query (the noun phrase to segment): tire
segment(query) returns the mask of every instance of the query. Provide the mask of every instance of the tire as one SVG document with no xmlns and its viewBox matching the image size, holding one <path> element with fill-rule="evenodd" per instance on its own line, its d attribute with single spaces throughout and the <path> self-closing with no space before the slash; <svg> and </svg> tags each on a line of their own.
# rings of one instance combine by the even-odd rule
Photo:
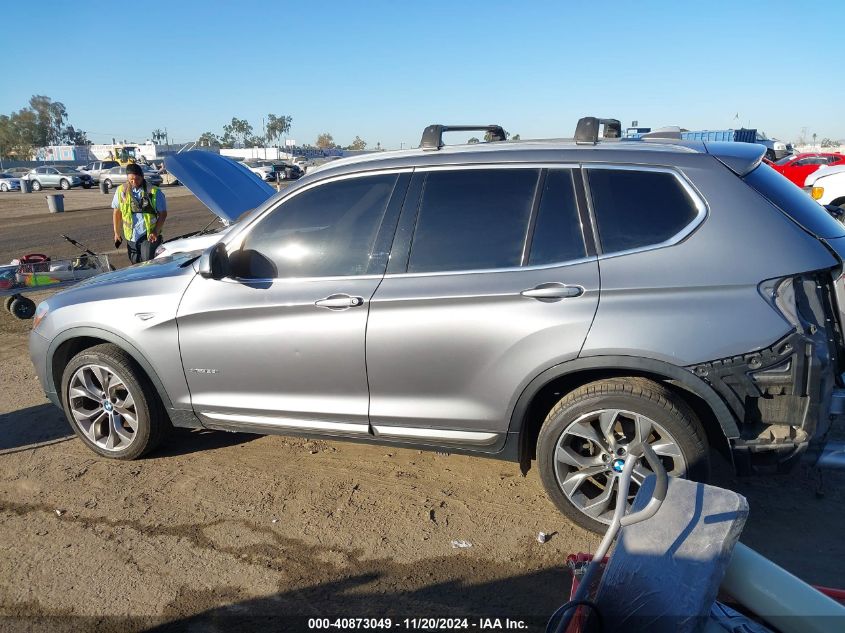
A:
<svg viewBox="0 0 845 633">
<path fill-rule="evenodd" d="M 0 191 L 4 192 L 4 193 L 9 191 L 9 186 L 5 183 L 0 183 Z"/>
<path fill-rule="evenodd" d="M 89 189 L 93 186 L 92 185 L 91 183 L 86 183 L 81 186 L 85 189 Z"/>
<path fill-rule="evenodd" d="M 172 427 L 155 389 L 131 357 L 118 347 L 111 344 L 102 344 L 82 351 L 73 357 L 64 370 L 61 382 L 63 409 L 75 433 L 93 451 L 105 457 L 123 460 L 137 459 L 156 448 Z M 108 403 L 102 397 L 107 392 L 112 395 Z M 132 426 L 132 416 L 134 416 L 134 430 Z M 107 389 L 102 389 L 105 381 Z"/>
<path fill-rule="evenodd" d="M 770 149 L 767 149 L 765 154 L 768 159 L 773 162 L 777 160 L 776 154 L 775 154 L 774 150 Z"/>
<path fill-rule="evenodd" d="M 589 383 L 569 393 L 552 408 L 542 425 L 537 444 L 537 456 L 541 479 L 548 495 L 561 512 L 578 525 L 594 532 L 604 533 L 609 525 L 616 503 L 616 485 L 627 450 L 638 443 L 637 438 L 648 427 L 647 437 L 670 475 L 706 482 L 709 474 L 709 451 L 706 435 L 699 420 L 685 402 L 662 385 L 646 379 L 630 377 L 610 379 Z M 643 479 L 651 472 L 641 459 L 634 472 L 629 493 L 629 505 Z"/>
<path fill-rule="evenodd" d="M 28 320 L 34 317 L 36 307 L 35 302 L 23 296 L 15 296 L 8 307 L 8 308 L 12 315 L 21 320 Z"/>
<path fill-rule="evenodd" d="M 61 179 L 60 184 L 60 189 L 63 190 L 67 190 L 71 189 L 69 181 L 66 179 Z"/>
<path fill-rule="evenodd" d="M 107 190 L 110 190 L 112 187 L 112 182 L 109 178 L 104 181 L 104 185 Z"/>
<path fill-rule="evenodd" d="M 34 192 L 38 192 L 42 190 L 42 186 L 40 182 L 37 180 L 33 180 L 31 185 L 33 193 Z"/>
<path fill-rule="evenodd" d="M 4 305 L 4 309 L 10 312 L 11 312 L 11 308 L 12 302 L 20 295 L 12 295 L 5 297 L 3 305 Z"/>
</svg>

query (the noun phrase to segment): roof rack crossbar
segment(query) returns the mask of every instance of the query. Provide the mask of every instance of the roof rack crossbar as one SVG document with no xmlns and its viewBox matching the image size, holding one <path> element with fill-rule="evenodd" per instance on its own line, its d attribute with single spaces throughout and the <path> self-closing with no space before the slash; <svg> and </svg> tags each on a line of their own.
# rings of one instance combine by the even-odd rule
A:
<svg viewBox="0 0 845 633">
<path fill-rule="evenodd" d="M 492 141 L 502 141 L 506 140 L 506 135 L 502 126 L 498 125 L 472 126 L 458 125 L 451 125 L 433 124 L 424 129 L 420 145 L 421 149 L 426 150 L 439 150 L 443 145 L 443 141 L 442 137 L 444 132 L 465 131 L 483 131 L 489 133 Z"/>
<path fill-rule="evenodd" d="M 576 127 L 575 138 L 576 143 L 585 143 L 594 144 L 598 142 L 600 125 L 604 126 L 603 138 L 607 139 L 614 138 L 621 138 L 621 122 L 617 119 L 605 119 L 594 117 L 582 117 L 578 122 Z"/>
</svg>

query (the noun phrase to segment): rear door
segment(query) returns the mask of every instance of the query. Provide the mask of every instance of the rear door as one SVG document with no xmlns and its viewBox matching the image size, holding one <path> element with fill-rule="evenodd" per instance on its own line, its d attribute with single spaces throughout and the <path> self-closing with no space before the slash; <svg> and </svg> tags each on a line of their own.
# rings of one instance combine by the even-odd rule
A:
<svg viewBox="0 0 845 633">
<path fill-rule="evenodd" d="M 596 311 L 599 293 L 598 265 L 590 237 L 581 232 L 586 211 L 579 202 L 580 173 L 570 167 L 517 166 L 476 168 L 433 168 L 416 172 L 407 197 L 419 203 L 405 205 L 388 271 L 371 302 L 367 338 L 367 363 L 370 392 L 370 417 L 373 433 L 383 437 L 440 445 L 452 443 L 494 452 L 503 444 L 516 398 L 530 380 L 550 366 L 577 357 Z"/>
</svg>

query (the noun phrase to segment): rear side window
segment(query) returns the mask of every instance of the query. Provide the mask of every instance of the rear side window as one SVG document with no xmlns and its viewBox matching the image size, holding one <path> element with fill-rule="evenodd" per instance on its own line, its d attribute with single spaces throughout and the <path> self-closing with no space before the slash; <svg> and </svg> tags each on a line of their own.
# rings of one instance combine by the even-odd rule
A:
<svg viewBox="0 0 845 633">
<path fill-rule="evenodd" d="M 427 177 L 421 201 L 410 253 L 408 272 L 425 272 L 471 270 L 514 267 L 520 266 L 539 170 L 510 168 L 506 169 L 474 169 L 430 172 Z"/>
<path fill-rule="evenodd" d="M 672 173 L 640 170 L 598 169 L 587 169 L 591 195 L 603 253 L 612 253 L 656 245 L 666 242 L 680 233 L 697 218 L 698 210 L 682 185 Z"/>
<path fill-rule="evenodd" d="M 832 238 L 845 236 L 845 226 L 836 220 L 819 204 L 813 200 L 800 188 L 766 165 L 761 165 L 743 178 L 747 183 L 805 229 L 820 238 Z"/>
<path fill-rule="evenodd" d="M 560 263 L 583 258 L 586 254 L 577 207 L 571 170 L 554 169 L 549 171 L 543 186 L 542 195 L 531 246 L 528 265 L 538 265 Z"/>
</svg>

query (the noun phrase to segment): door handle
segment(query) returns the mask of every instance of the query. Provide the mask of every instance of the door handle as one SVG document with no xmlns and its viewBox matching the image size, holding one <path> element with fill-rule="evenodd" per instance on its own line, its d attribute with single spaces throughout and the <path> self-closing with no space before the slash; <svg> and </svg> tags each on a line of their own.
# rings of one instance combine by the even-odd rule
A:
<svg viewBox="0 0 845 633">
<path fill-rule="evenodd" d="M 584 294 L 584 288 L 578 286 L 568 285 L 560 283 L 545 283 L 530 289 L 523 290 L 520 294 L 527 297 L 543 300 L 543 299 L 550 300 L 576 297 Z"/>
<path fill-rule="evenodd" d="M 344 294 L 334 294 L 315 302 L 316 306 L 337 310 L 353 307 L 357 307 L 363 305 L 364 301 L 362 297 L 355 297 Z"/>
</svg>

